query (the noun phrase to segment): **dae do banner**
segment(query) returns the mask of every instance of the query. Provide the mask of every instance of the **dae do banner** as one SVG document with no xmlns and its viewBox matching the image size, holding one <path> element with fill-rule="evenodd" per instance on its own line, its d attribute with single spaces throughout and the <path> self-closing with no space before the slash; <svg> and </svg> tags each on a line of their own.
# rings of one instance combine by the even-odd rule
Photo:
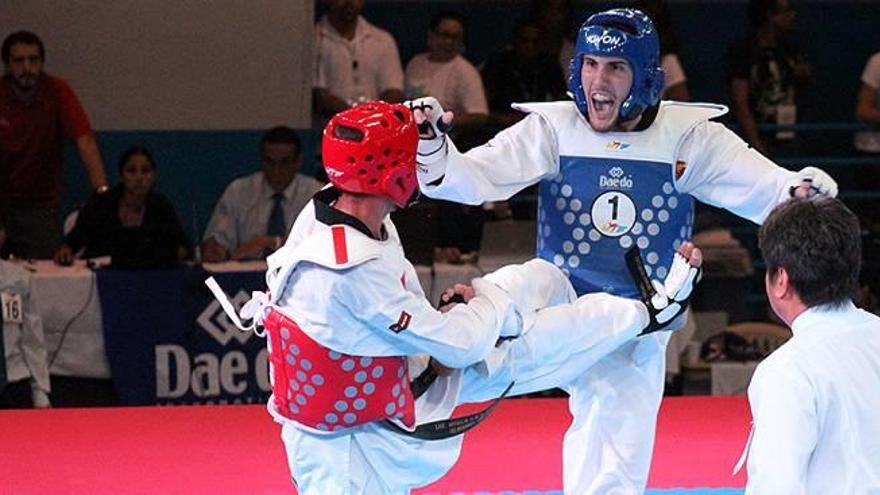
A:
<svg viewBox="0 0 880 495">
<path fill-rule="evenodd" d="M 209 273 L 196 267 L 174 270 L 152 271 L 129 271 L 101 270 L 96 273 L 102 309 L 105 346 L 119 402 L 127 405 L 217 404 L 245 404 L 266 402 L 270 393 L 268 355 L 265 340 L 250 332 L 242 332 L 233 325 L 203 282 L 212 274 L 237 308 L 247 301 L 252 290 L 264 290 L 264 272 Z"/>
</svg>

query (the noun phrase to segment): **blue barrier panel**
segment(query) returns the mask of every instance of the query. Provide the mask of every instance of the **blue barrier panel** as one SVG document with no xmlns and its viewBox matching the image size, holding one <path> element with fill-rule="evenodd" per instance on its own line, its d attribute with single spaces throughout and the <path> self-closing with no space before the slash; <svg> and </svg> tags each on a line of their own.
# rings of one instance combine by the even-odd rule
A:
<svg viewBox="0 0 880 495">
<path fill-rule="evenodd" d="M 265 341 L 250 332 L 241 332 L 232 325 L 203 282 L 209 274 L 198 268 L 186 268 L 174 270 L 148 271 L 123 271 L 104 269 L 96 273 L 102 309 L 105 345 L 114 383 L 120 402 L 126 405 L 181 404 L 256 403 L 266 402 L 269 394 L 268 364 Z M 251 291 L 264 286 L 264 272 L 238 272 L 213 274 L 237 306 L 243 303 Z"/>
</svg>

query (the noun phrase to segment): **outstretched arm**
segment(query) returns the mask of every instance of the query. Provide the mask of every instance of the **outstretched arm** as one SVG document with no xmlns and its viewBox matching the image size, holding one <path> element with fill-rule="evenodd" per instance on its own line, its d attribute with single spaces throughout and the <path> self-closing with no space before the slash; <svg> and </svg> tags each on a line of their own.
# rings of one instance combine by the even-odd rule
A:
<svg viewBox="0 0 880 495">
<path fill-rule="evenodd" d="M 474 205 L 489 201 L 500 201 L 558 171 L 558 153 L 555 136 L 552 129 L 542 116 L 530 115 L 517 124 L 501 132 L 485 144 L 464 153 L 459 152 L 446 133 L 454 123 L 452 112 L 444 112 L 435 98 L 425 97 L 409 102 L 420 130 L 418 177 L 422 192 L 430 197 Z"/>
<path fill-rule="evenodd" d="M 814 167 L 807 167 L 798 172 L 785 169 L 751 148 L 735 134 L 718 122 L 703 122 L 695 127 L 683 140 L 676 155 L 676 161 L 686 167 L 682 176 L 676 178 L 676 188 L 681 192 L 690 194 L 704 203 L 723 208 L 756 223 L 761 223 L 777 204 L 788 199 L 793 195 L 803 193 L 812 194 L 816 193 L 837 196 L 837 184 L 826 172 Z M 810 180 L 809 185 L 798 192 L 798 187 L 805 186 L 804 180 Z"/>
</svg>

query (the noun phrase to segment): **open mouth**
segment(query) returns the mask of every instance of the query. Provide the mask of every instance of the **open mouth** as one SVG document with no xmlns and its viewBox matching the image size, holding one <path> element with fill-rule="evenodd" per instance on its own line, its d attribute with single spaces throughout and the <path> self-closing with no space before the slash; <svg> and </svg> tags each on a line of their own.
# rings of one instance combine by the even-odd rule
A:
<svg viewBox="0 0 880 495">
<path fill-rule="evenodd" d="M 611 118 L 614 112 L 615 100 L 612 96 L 604 92 L 593 92 L 590 97 L 591 105 L 593 108 L 595 116 L 605 119 L 607 118 Z"/>
</svg>

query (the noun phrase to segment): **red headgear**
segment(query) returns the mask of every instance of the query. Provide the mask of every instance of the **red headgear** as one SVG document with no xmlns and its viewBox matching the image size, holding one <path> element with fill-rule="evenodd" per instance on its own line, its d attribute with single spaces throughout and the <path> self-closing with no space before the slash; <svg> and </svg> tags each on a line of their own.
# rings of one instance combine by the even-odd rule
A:
<svg viewBox="0 0 880 495">
<path fill-rule="evenodd" d="M 371 101 L 341 112 L 332 117 L 324 130 L 322 145 L 322 158 L 327 175 L 331 183 L 340 190 L 353 193 L 384 196 L 392 200 L 400 208 L 410 203 L 418 186 L 415 169 L 418 140 L 418 131 L 410 110 L 405 105 Z"/>
</svg>

